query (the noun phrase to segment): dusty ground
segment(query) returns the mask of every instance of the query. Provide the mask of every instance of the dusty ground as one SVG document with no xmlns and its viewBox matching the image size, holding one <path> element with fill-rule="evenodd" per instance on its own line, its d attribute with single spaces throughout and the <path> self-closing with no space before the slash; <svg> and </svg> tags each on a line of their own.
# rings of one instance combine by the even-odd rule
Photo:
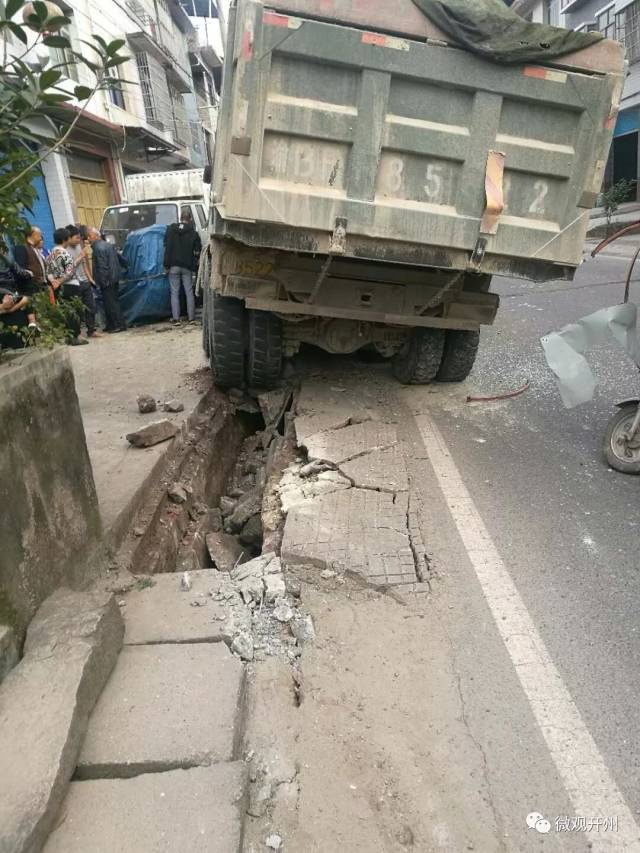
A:
<svg viewBox="0 0 640 853">
<path fill-rule="evenodd" d="M 271 756 L 276 775 L 295 776 L 295 785 L 277 786 L 272 814 L 262 819 L 248 818 L 246 851 L 264 850 L 264 838 L 276 831 L 284 840 L 284 850 L 309 853 L 348 850 L 353 853 L 393 853 L 408 850 L 433 851 L 496 850 L 502 847 L 490 815 L 482 758 L 466 725 L 447 640 L 433 607 L 424 596 L 406 602 L 351 582 L 312 582 L 302 587 L 305 604 L 314 615 L 318 637 L 316 645 L 302 656 L 301 705 L 296 704 L 286 670 L 258 669 L 253 682 L 249 747 L 262 756 Z M 455 796 L 461 788 L 469 795 L 464 798 Z"/>
<path fill-rule="evenodd" d="M 166 450 L 166 443 L 142 450 L 130 447 L 124 436 L 148 422 L 166 417 L 180 424 L 184 422 L 209 386 L 209 374 L 200 342 L 202 331 L 199 326 L 171 327 L 167 324 L 158 324 L 92 340 L 89 346 L 70 348 L 76 383 L 104 526 L 108 531 Z M 150 394 L 160 401 L 179 399 L 185 406 L 185 412 L 178 414 L 157 413 L 142 415 L 138 412 L 136 397 L 141 394 Z"/>
</svg>

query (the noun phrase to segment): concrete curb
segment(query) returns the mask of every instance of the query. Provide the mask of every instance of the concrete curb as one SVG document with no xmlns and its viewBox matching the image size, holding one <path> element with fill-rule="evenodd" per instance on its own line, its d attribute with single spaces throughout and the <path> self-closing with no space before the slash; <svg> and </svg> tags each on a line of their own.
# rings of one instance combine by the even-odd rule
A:
<svg viewBox="0 0 640 853">
<path fill-rule="evenodd" d="M 0 687 L 0 777 L 3 781 L 3 792 L 0 801 L 0 853 L 38 853 L 52 828 L 76 765 L 87 727 L 89 716 L 116 662 L 122 643 L 124 628 L 122 617 L 113 597 L 100 592 L 76 592 L 61 588 L 43 603 L 28 628 L 24 658 L 9 674 Z"/>
</svg>

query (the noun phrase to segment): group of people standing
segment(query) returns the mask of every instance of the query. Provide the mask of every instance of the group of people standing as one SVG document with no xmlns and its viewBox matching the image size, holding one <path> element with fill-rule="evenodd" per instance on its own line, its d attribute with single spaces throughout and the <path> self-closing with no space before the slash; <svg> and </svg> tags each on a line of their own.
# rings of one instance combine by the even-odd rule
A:
<svg viewBox="0 0 640 853">
<path fill-rule="evenodd" d="M 73 345 L 88 344 L 91 339 L 101 335 L 96 322 L 97 307 L 101 307 L 104 314 L 104 331 L 110 333 L 124 331 L 126 327 L 119 300 L 119 282 L 128 266 L 114 245 L 103 238 L 98 229 L 81 225 L 70 225 L 53 232 L 54 248 L 45 255 L 42 230 L 34 225 L 27 228 L 23 242 L 13 247 L 13 260 L 0 237 L 0 348 L 22 348 L 31 337 L 40 334 L 34 297 L 39 293 L 46 293 L 50 304 L 62 308 L 67 304 L 69 309 L 60 312 L 66 328 L 68 342 Z M 181 289 L 185 293 L 188 323 L 194 324 L 196 308 L 193 280 L 202 248 L 189 208 L 181 209 L 180 221 L 168 226 L 164 242 L 164 267 L 169 279 L 171 298 L 171 323 L 176 324 L 181 321 Z"/>
<path fill-rule="evenodd" d="M 77 305 L 82 304 L 82 312 L 72 310 L 65 312 L 69 341 L 73 345 L 87 344 L 90 339 L 101 334 L 96 327 L 96 297 L 104 309 L 106 333 L 124 331 L 126 327 L 119 302 L 119 281 L 126 266 L 114 245 L 103 239 L 97 228 L 71 225 L 57 230 L 53 233 L 54 249 L 45 257 L 42 231 L 36 226 L 29 226 L 25 234 L 24 242 L 13 249 L 13 262 L 3 250 L 0 263 L 0 341 L 6 347 L 17 348 L 24 345 L 24 330 L 38 334 L 37 318 L 31 304 L 35 295 L 44 291 L 52 305 L 78 300 Z M 82 325 L 86 327 L 86 337 L 82 336 Z"/>
</svg>

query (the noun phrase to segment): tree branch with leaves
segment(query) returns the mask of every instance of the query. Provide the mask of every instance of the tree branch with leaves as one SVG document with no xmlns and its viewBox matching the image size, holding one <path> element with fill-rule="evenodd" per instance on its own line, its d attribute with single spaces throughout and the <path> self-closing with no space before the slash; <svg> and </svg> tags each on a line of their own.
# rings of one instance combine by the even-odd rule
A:
<svg viewBox="0 0 640 853">
<path fill-rule="evenodd" d="M 86 55 L 75 50 L 66 31 L 71 22 L 54 3 L 36 0 L 27 4 L 22 0 L 0 0 L 0 36 L 4 61 L 0 73 L 0 234 L 19 242 L 27 224 L 28 213 L 38 196 L 32 180 L 41 173 L 42 162 L 64 145 L 97 92 L 119 87 L 125 82 L 115 70 L 130 58 L 120 52 L 126 43 L 122 38 L 109 42 L 97 35 L 81 43 L 91 51 Z M 92 85 L 68 85 L 70 66 L 86 67 L 92 78 Z M 38 47 L 62 49 L 67 53 L 68 61 L 57 64 Z M 38 130 L 38 122 L 44 120 L 51 129 L 48 134 Z M 66 114 L 75 100 L 79 105 L 67 119 Z M 15 52 L 9 42 L 9 38 L 17 44 Z"/>
</svg>

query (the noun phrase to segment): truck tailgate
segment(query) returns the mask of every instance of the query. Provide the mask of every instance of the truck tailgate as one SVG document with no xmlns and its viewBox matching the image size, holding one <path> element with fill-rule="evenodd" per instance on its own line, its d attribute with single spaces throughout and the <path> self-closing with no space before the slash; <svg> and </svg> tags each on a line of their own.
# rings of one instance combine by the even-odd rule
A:
<svg viewBox="0 0 640 853">
<path fill-rule="evenodd" d="M 505 206 L 494 235 L 489 236 L 482 268 L 495 272 L 497 259 L 506 268 L 512 260 L 573 267 L 579 265 L 590 211 L 600 188 L 623 81 L 622 73 L 599 73 L 538 66 L 499 66 L 464 51 L 446 45 L 274 12 L 251 0 L 241 0 L 236 27 L 235 70 L 222 108 L 228 126 L 220 133 L 215 161 L 219 176 L 216 206 L 223 219 L 265 223 L 330 236 L 339 220 L 346 220 L 347 254 L 357 254 L 358 237 L 376 241 L 378 247 L 397 243 L 438 247 L 441 265 L 463 267 L 477 246 L 486 204 L 487 161 L 491 150 L 505 154 L 503 187 Z"/>
</svg>

